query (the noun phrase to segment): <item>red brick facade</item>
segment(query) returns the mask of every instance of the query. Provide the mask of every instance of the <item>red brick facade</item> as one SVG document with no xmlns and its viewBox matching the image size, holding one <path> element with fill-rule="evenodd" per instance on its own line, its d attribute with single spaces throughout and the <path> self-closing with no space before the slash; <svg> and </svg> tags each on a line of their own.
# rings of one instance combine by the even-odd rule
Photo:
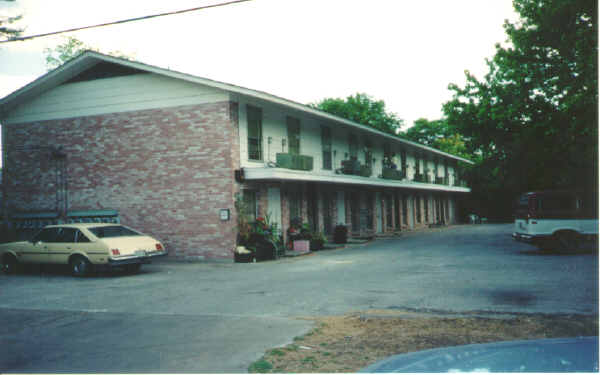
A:
<svg viewBox="0 0 600 375">
<path fill-rule="evenodd" d="M 66 210 L 114 209 L 120 213 L 121 222 L 156 237 L 165 243 L 172 256 L 199 259 L 232 258 L 232 251 L 235 245 L 235 223 L 234 194 L 239 190 L 232 171 L 240 167 L 237 104 L 229 102 L 216 103 L 129 112 L 38 122 L 4 125 L 5 166 L 3 184 L 7 215 L 22 212 L 58 210 L 62 216 Z M 58 149 L 65 155 L 64 164 L 66 195 L 58 194 L 60 169 L 52 151 Z M 219 221 L 219 209 L 229 209 L 232 215 L 230 221 Z"/>
</svg>

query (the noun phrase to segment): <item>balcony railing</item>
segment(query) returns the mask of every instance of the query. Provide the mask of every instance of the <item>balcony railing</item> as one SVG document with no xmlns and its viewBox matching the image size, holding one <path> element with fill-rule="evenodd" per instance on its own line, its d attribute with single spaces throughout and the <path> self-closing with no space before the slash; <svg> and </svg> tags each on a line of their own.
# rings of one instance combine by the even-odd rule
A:
<svg viewBox="0 0 600 375">
<path fill-rule="evenodd" d="M 372 168 L 367 165 L 361 165 L 359 161 L 354 159 L 344 160 L 341 162 L 342 166 L 341 171 L 343 174 L 361 176 L 366 177 L 370 177 L 372 174 Z"/>
<path fill-rule="evenodd" d="M 277 167 L 296 170 L 301 170 L 308 171 L 313 170 L 313 157 L 311 156 L 295 154 L 283 153 L 276 153 L 276 161 Z"/>
<path fill-rule="evenodd" d="M 388 168 L 383 168 L 382 171 L 382 178 L 386 179 L 397 180 L 401 180 L 405 178 L 406 176 L 405 171 L 400 171 L 396 169 Z"/>
<path fill-rule="evenodd" d="M 418 174 L 418 173 L 414 175 L 413 180 L 413 181 L 417 182 L 421 182 L 424 183 L 428 182 L 428 176 L 424 174 Z"/>
</svg>

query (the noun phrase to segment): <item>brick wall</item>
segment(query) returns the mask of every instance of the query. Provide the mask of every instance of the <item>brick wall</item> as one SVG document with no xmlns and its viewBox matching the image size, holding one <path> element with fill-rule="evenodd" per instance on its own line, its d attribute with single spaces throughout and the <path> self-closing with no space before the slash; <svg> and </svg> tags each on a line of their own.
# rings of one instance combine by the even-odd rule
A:
<svg viewBox="0 0 600 375">
<path fill-rule="evenodd" d="M 239 167 L 239 152 L 237 104 L 229 102 L 216 103 L 120 113 L 19 124 L 5 125 L 5 174 L 4 187 L 8 213 L 49 210 L 57 209 L 57 167 L 49 149 L 60 147 L 66 156 L 66 173 L 68 208 L 72 210 L 87 209 L 117 209 L 123 223 L 156 237 L 165 243 L 171 256 L 202 259 L 211 258 L 231 258 L 235 242 L 233 197 L 238 188 L 234 180 L 233 170 Z M 233 219 L 225 223 L 219 220 L 219 209 L 229 208 Z"/>
</svg>

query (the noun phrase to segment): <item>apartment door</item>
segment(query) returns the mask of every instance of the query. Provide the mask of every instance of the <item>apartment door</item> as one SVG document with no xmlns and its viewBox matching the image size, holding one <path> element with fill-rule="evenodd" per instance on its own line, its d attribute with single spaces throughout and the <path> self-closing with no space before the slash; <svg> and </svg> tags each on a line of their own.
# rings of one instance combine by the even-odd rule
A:
<svg viewBox="0 0 600 375">
<path fill-rule="evenodd" d="M 313 232 L 318 232 L 318 206 L 317 191 L 316 184 L 309 184 L 307 187 L 307 212 L 308 220 L 310 227 Z"/>
<path fill-rule="evenodd" d="M 337 220 L 337 224 L 345 224 L 346 222 L 345 198 L 345 195 L 343 191 L 338 191 L 336 195 Z"/>
<path fill-rule="evenodd" d="M 277 227 L 281 230 L 282 217 L 281 208 L 281 196 L 279 187 L 274 187 L 272 188 L 268 188 L 267 192 L 268 204 L 268 213 L 272 222 L 277 223 Z"/>
<path fill-rule="evenodd" d="M 382 233 L 383 231 L 383 217 L 382 200 L 382 196 L 380 192 L 376 192 L 375 196 L 376 222 L 376 229 L 377 233 Z"/>
</svg>

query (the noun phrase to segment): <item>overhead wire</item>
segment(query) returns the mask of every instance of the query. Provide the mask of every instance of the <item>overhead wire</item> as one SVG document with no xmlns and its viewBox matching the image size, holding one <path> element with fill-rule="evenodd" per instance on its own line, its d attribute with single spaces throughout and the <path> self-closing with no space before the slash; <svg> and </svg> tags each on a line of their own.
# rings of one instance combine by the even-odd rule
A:
<svg viewBox="0 0 600 375">
<path fill-rule="evenodd" d="M 159 17 L 179 14 L 191 12 L 206 9 L 220 7 L 239 3 L 253 1 L 251 0 L 234 0 L 226 2 L 207 5 L 198 7 L 175 11 L 161 13 L 115 21 L 92 25 L 79 27 L 58 31 L 44 33 L 21 37 L 15 37 L 4 40 L 0 40 L 0 44 L 12 42 L 24 41 L 37 38 L 66 33 L 83 30 L 125 23 L 143 20 Z"/>
</svg>

